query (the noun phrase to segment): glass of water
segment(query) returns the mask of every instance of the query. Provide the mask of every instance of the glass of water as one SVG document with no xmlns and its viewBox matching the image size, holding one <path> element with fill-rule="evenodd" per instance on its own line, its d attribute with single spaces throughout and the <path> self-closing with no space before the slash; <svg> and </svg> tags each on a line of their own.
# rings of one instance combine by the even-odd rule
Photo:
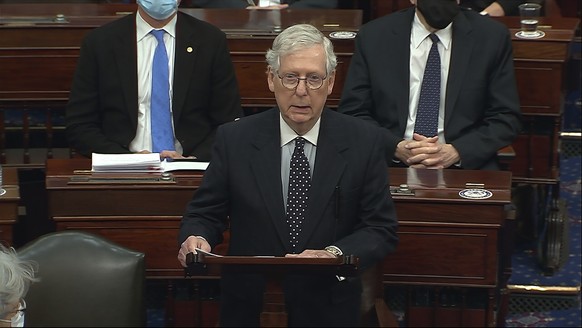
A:
<svg viewBox="0 0 582 328">
<path fill-rule="evenodd" d="M 524 3 L 519 5 L 521 28 L 521 35 L 524 37 L 535 37 L 539 35 L 538 26 L 540 15 L 541 5 L 536 3 Z"/>
</svg>

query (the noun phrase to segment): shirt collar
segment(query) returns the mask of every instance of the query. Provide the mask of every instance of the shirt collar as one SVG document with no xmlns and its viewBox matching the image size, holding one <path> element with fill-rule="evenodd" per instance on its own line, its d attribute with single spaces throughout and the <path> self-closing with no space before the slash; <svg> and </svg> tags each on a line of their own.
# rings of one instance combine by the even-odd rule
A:
<svg viewBox="0 0 582 328">
<path fill-rule="evenodd" d="M 280 120 L 281 142 L 281 147 L 287 144 L 299 136 L 284 120 L 281 113 L 280 115 Z M 319 134 L 321 117 L 320 117 L 312 128 L 305 134 L 300 137 L 302 137 L 312 144 L 316 146 Z"/>
<path fill-rule="evenodd" d="M 136 21 L 137 39 L 138 43 L 140 41 L 153 30 L 155 29 L 150 25 L 143 19 L 138 11 L 136 15 Z M 163 28 L 163 30 L 174 38 L 175 38 L 176 24 L 178 15 L 176 14 Z"/>
<path fill-rule="evenodd" d="M 415 49 L 432 33 L 427 30 L 420 20 L 416 12 L 414 18 L 412 25 L 412 30 L 411 41 Z M 444 48 L 448 50 L 451 45 L 452 37 L 452 23 L 443 29 L 434 32 L 438 37 Z"/>
</svg>

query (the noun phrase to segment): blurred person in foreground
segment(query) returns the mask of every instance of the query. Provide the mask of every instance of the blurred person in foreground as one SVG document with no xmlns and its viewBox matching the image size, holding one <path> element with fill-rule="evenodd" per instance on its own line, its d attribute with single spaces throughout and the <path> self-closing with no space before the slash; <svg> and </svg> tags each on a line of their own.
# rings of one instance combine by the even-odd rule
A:
<svg viewBox="0 0 582 328">
<path fill-rule="evenodd" d="M 26 304 L 24 300 L 31 284 L 38 280 L 35 277 L 35 270 L 32 262 L 24 261 L 19 259 L 14 249 L 6 247 L 0 243 L 0 327 L 24 327 Z"/>
<path fill-rule="evenodd" d="M 383 260 L 397 245 L 397 219 L 389 188 L 387 167 L 383 158 L 384 146 L 381 129 L 372 127 L 367 123 L 324 107 L 327 97 L 332 91 L 335 79 L 337 61 L 330 40 L 314 27 L 306 23 L 289 27 L 277 36 L 267 54 L 267 84 L 276 97 L 277 107 L 219 127 L 212 158 L 201 185 L 186 208 L 180 227 L 178 261 L 186 267 L 186 255 L 197 250 L 211 251 L 223 241 L 223 234 L 228 227 L 230 234 L 227 255 L 327 258 L 351 254 L 359 258 L 359 269 L 364 270 Z M 289 326 L 357 326 L 359 322 L 362 285 L 360 277 L 338 277 L 333 274 L 311 275 L 290 274 L 282 279 Z M 259 326 L 266 278 L 259 274 L 240 274 L 223 267 L 221 273 L 220 326 Z M 295 179 L 296 164 L 304 169 L 302 178 Z M 305 193 L 295 193 L 298 188 Z M 297 201 L 305 196 L 304 202 Z"/>
</svg>

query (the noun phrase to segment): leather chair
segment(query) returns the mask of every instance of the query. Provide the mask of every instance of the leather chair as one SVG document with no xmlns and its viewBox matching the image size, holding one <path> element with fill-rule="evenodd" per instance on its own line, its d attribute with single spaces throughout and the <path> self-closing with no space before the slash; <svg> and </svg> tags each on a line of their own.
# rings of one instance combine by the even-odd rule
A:
<svg viewBox="0 0 582 328">
<path fill-rule="evenodd" d="M 79 231 L 61 231 L 42 236 L 19 249 L 18 254 L 23 259 L 37 261 L 39 282 L 33 283 L 25 299 L 27 305 L 26 318 L 26 326 L 58 327 L 139 326 L 144 327 L 146 323 L 145 297 L 145 265 L 144 254 L 117 245 L 99 236 Z"/>
</svg>

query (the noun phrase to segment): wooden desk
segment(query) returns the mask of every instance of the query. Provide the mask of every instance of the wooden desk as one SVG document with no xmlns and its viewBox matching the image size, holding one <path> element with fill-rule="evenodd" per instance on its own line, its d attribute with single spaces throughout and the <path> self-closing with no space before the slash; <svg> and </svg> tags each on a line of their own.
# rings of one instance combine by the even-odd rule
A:
<svg viewBox="0 0 582 328">
<path fill-rule="evenodd" d="M 370 4 L 371 18 L 377 18 L 403 9 L 412 6 L 409 0 L 369 0 Z M 541 3 L 542 5 L 542 15 L 549 17 L 558 17 L 562 16 L 566 17 L 565 13 L 572 15 L 577 13 L 574 7 L 573 1 L 547 0 L 534 0 L 530 2 Z M 562 8 L 566 6 L 566 1 L 568 1 L 568 8 L 563 8 L 568 11 L 561 10 Z M 555 1 L 564 2 L 559 5 Z"/>
<path fill-rule="evenodd" d="M 391 186 L 405 183 L 415 195 L 392 193 L 396 206 L 399 223 L 399 244 L 396 252 L 388 256 L 384 262 L 384 284 L 417 286 L 408 290 L 406 312 L 407 326 L 464 326 L 503 326 L 509 297 L 506 287 L 511 274 L 511 261 L 514 212 L 511 203 L 511 173 L 504 171 L 495 172 L 487 171 L 390 169 Z M 469 187 L 468 183 L 482 184 L 485 189 L 492 192 L 492 197 L 485 199 L 464 199 L 459 196 L 460 191 Z M 485 296 L 486 301 L 479 305 L 471 305 L 470 296 L 475 290 Z"/>
<path fill-rule="evenodd" d="M 0 108 L 10 106 L 35 105 L 66 103 L 71 85 L 82 39 L 91 30 L 135 10 L 136 5 L 97 4 L 35 5 L 0 5 L 0 76 L 9 76 L 13 78 L 0 80 Z M 276 36 L 282 29 L 299 22 L 311 23 L 327 35 L 335 31 L 357 31 L 362 23 L 362 12 L 358 10 L 347 10 L 299 9 L 276 11 L 228 9 L 201 9 L 183 8 L 183 12 L 218 26 L 226 33 L 241 92 L 243 107 L 271 107 L 275 103 L 273 95 L 267 88 L 265 75 L 266 65 L 264 56 Z M 332 39 L 338 59 L 338 64 L 334 91 L 328 98 L 330 106 L 337 106 L 353 48 L 353 39 Z M 64 14 L 64 22 L 55 21 L 56 14 Z"/>
<path fill-rule="evenodd" d="M 76 176 L 74 170 L 88 170 L 91 166 L 89 159 L 53 159 L 46 162 L 46 184 L 50 217 L 56 222 L 56 230 L 84 230 L 104 236 L 115 242 L 146 254 L 147 278 L 183 278 L 184 272 L 177 260 L 179 224 L 186 205 L 201 182 L 203 172 L 193 172 L 177 173 L 175 183 L 76 183 L 70 183 L 70 178 Z"/>
<path fill-rule="evenodd" d="M 456 322 L 467 326 L 477 322 L 479 326 L 495 326 L 495 310 L 499 321 L 504 318 L 503 307 L 496 308 L 508 299 L 504 291 L 511 272 L 510 260 L 512 228 L 510 202 L 511 172 L 451 170 L 438 171 L 390 168 L 391 185 L 397 187 L 405 183 L 415 191 L 414 195 L 394 194 L 400 224 L 399 235 L 401 239 L 397 251 L 386 259 L 383 271 L 385 284 L 428 286 L 453 286 L 478 289 L 487 294 L 486 306 L 471 312 L 472 321 Z M 183 270 L 177 262 L 177 237 L 180 220 L 187 203 L 199 185 L 203 172 L 179 172 L 175 174 L 175 183 L 70 183 L 75 170 L 88 170 L 91 162 L 85 159 L 63 160 L 47 160 L 47 186 L 50 214 L 58 230 L 77 229 L 93 232 L 120 244 L 145 253 L 148 278 L 183 278 Z M 459 192 L 467 183 L 480 183 L 494 195 L 483 200 L 470 200 L 459 197 Z M 410 320 L 417 317 L 414 311 L 441 311 L 440 306 L 436 303 L 434 307 L 408 307 Z"/>
<path fill-rule="evenodd" d="M 18 206 L 20 199 L 18 177 L 17 169 L 12 167 L 3 167 L 3 184 L 2 188 L 5 190 L 5 194 L 0 195 L 0 242 L 6 246 L 11 246 L 13 243 L 13 227 L 16 223 L 18 219 Z"/>
<path fill-rule="evenodd" d="M 0 4 L 0 76 L 9 78 L 0 78 L 0 122 L 4 122 L 4 110 L 17 109 L 21 113 L 18 125 L 4 127 L 0 123 L 0 162 L 24 166 L 41 165 L 49 158 L 68 158 L 72 156 L 65 139 L 63 116 L 79 54 L 81 42 L 87 33 L 97 27 L 135 11 L 136 5 L 104 4 Z M 184 12 L 218 26 L 226 33 L 241 95 L 241 102 L 247 113 L 253 113 L 275 105 L 274 95 L 267 88 L 265 53 L 280 30 L 298 22 L 312 23 L 327 35 L 334 31 L 357 31 L 362 22 L 362 12 L 358 10 L 334 10 L 298 9 L 278 11 L 254 11 L 242 9 L 193 9 L 183 8 Z M 334 92 L 328 97 L 328 106 L 337 106 L 353 50 L 353 39 L 332 39 L 338 60 Z M 46 117 L 33 116 L 35 109 L 42 109 Z M 63 14 L 65 21 L 55 21 L 57 14 Z"/>
<path fill-rule="evenodd" d="M 513 173 L 514 181 L 519 182 L 546 183 L 555 184 L 559 177 L 559 133 L 561 128 L 564 98 L 567 86 L 566 82 L 567 64 L 570 56 L 569 51 L 570 45 L 574 38 L 574 33 L 581 20 L 575 18 L 555 17 L 543 17 L 540 21 L 540 26 L 547 35 L 542 39 L 526 40 L 515 37 L 520 25 L 518 17 L 500 17 L 496 19 L 508 26 L 513 36 L 512 40 L 514 51 L 514 63 L 522 113 L 524 114 L 523 131 L 512 145 L 517 155 L 510 165 L 510 169 Z"/>
</svg>

